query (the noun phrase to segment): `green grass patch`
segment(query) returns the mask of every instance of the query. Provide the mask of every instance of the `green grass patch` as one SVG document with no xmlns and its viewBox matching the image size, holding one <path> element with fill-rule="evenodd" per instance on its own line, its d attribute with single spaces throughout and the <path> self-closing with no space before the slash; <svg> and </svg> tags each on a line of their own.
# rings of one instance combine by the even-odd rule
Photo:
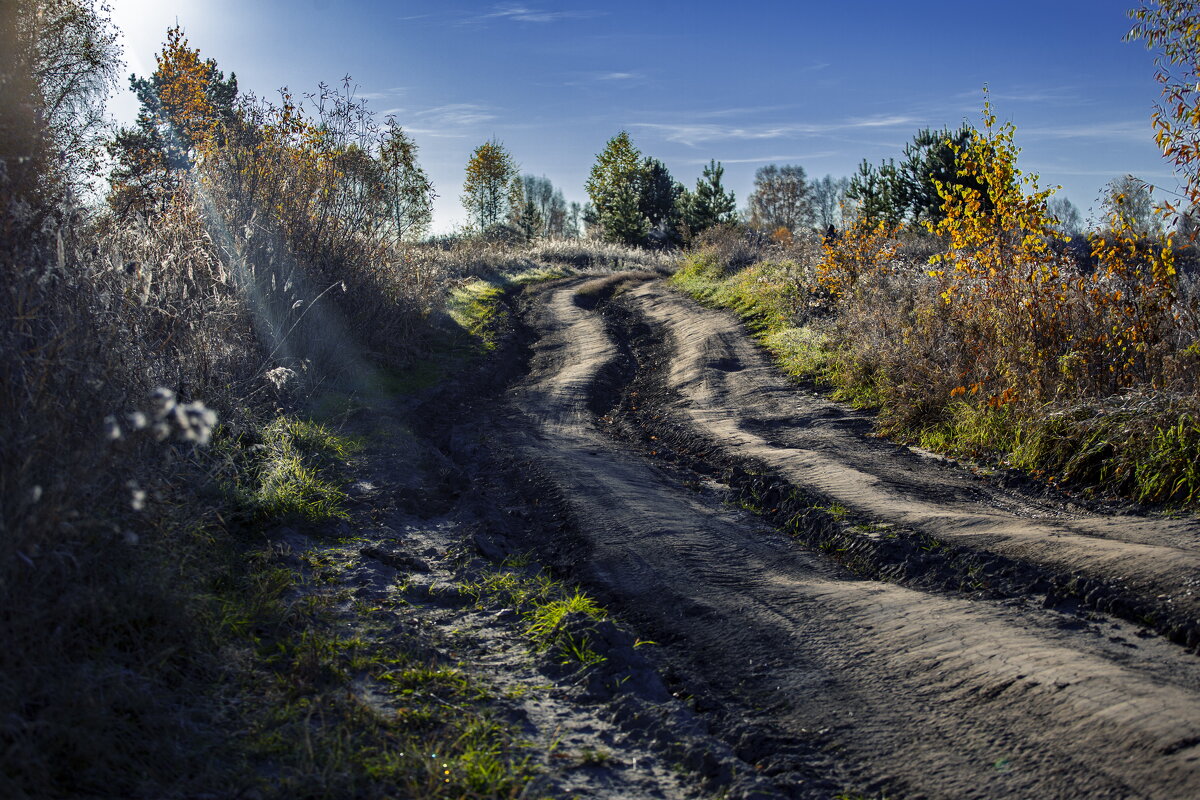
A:
<svg viewBox="0 0 1200 800">
<path fill-rule="evenodd" d="M 505 293 L 505 286 L 503 282 L 477 279 L 455 289 L 451 294 L 447 302 L 447 309 L 451 318 L 477 345 L 484 353 L 495 349 L 497 342 L 497 322 L 500 312 L 500 302 Z"/>
<path fill-rule="evenodd" d="M 235 701 L 241 730 L 228 744 L 243 764 L 236 782 L 271 798 L 512 797 L 519 793 L 531 776 L 527 747 L 491 706 L 492 692 L 453 665 L 430 655 L 427 644 L 396 635 L 383 627 L 349 632 L 335 610 L 342 598 L 278 565 L 269 548 L 250 555 L 251 570 L 227 576 L 228 585 L 222 587 L 219 624 L 225 651 L 237 654 L 230 699 Z M 376 701 L 366 701 L 363 685 L 374 685 Z"/>
<path fill-rule="evenodd" d="M 596 653 L 586 632 L 573 635 L 562 624 L 570 617 L 581 617 L 598 622 L 607 618 L 606 612 L 591 598 L 577 588 L 571 588 L 541 572 L 530 574 L 514 570 L 525 565 L 523 559 L 507 560 L 499 569 L 484 574 L 478 581 L 464 583 L 460 589 L 479 606 L 496 605 L 511 608 L 520 613 L 525 624 L 525 633 L 538 651 L 555 651 L 564 663 L 594 664 L 603 661 L 604 657 Z"/>
<path fill-rule="evenodd" d="M 261 441 L 249 448 L 247 468 L 239 474 L 234 494 L 237 503 L 253 521 L 300 521 L 314 524 L 349 517 L 345 505 L 347 496 L 341 487 L 340 474 L 348 460 L 365 446 L 361 440 L 339 434 L 324 424 L 282 415 L 263 427 L 260 433 Z"/>
<path fill-rule="evenodd" d="M 502 300 L 512 288 L 555 279 L 570 275 L 571 271 L 563 267 L 534 267 L 517 272 L 511 273 L 497 273 L 485 278 L 476 278 L 454 289 L 447 300 L 447 311 L 451 319 L 467 336 L 478 350 L 486 353 L 496 349 L 504 311 Z"/>
</svg>

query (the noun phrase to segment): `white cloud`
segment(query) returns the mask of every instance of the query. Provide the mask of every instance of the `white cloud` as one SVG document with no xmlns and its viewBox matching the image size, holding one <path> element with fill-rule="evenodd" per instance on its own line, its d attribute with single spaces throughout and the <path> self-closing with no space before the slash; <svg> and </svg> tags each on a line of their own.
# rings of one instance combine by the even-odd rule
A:
<svg viewBox="0 0 1200 800">
<path fill-rule="evenodd" d="M 404 126 L 407 131 L 414 134 L 442 138 L 459 138 L 467 136 L 476 125 L 497 119 L 497 115 L 487 106 L 467 103 L 454 103 L 413 112 L 408 116 L 412 124 Z"/>
<path fill-rule="evenodd" d="M 1039 137 L 1069 139 L 1090 139 L 1143 142 L 1153 142 L 1154 133 L 1148 120 L 1135 122 L 1081 123 L 1069 125 L 1018 127 L 1018 135 L 1022 137 Z"/>
<path fill-rule="evenodd" d="M 733 158 L 717 159 L 724 164 L 753 164 L 784 163 L 815 160 L 837 155 L 836 151 L 825 151 L 804 154 L 778 155 L 766 157 L 746 158 Z M 709 164 L 709 159 L 692 159 L 685 162 L 690 165 L 705 165 Z"/>
<path fill-rule="evenodd" d="M 544 24 L 573 19 L 580 19 L 598 16 L 600 12 L 583 10 L 571 11 L 551 11 L 516 4 L 510 5 L 497 6 L 492 12 L 475 17 L 468 21 L 479 23 L 495 20 L 506 20 L 519 22 Z"/>
<path fill-rule="evenodd" d="M 492 113 L 484 106 L 473 104 L 460 103 L 443 105 L 417 112 L 413 115 L 422 120 L 423 124 L 428 124 L 448 126 L 467 126 L 489 121 L 496 119 L 496 115 Z"/>
<path fill-rule="evenodd" d="M 922 122 L 918 117 L 891 115 L 852 119 L 835 123 L 792 123 L 750 126 L 729 126 L 706 123 L 634 123 L 633 127 L 637 127 L 659 131 L 665 140 L 693 146 L 713 141 L 740 140 L 744 141 L 765 140 L 799 136 L 823 135 L 861 129 L 910 127 Z"/>
</svg>

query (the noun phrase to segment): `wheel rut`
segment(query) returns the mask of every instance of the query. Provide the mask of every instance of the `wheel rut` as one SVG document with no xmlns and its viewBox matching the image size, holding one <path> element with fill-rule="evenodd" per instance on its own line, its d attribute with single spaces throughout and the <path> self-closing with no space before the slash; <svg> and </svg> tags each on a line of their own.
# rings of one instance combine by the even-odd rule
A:
<svg viewBox="0 0 1200 800">
<path fill-rule="evenodd" d="M 809 500 L 827 497 L 880 526 L 893 524 L 1018 562 L 1070 570 L 1141 587 L 1170 587 L 1193 562 L 1185 525 L 1162 534 L 1144 520 L 1127 536 L 1118 521 L 1077 519 L 1041 501 L 983 488 L 949 468 L 864 437 L 862 423 L 772 377 L 769 364 L 727 316 L 695 307 L 647 276 L 619 275 L 561 282 L 536 289 L 525 322 L 535 333 L 528 375 L 510 388 L 493 428 L 492 447 L 551 486 L 576 539 L 565 551 L 573 572 L 648 638 L 658 641 L 662 667 L 746 764 L 787 797 L 826 797 L 845 788 L 897 797 L 1185 797 L 1200 792 L 1200 660 L 1160 637 L 1140 638 L 1136 626 L 1106 616 L 1089 619 L 1018 598 L 974 597 L 962 592 L 867 577 L 727 501 L 755 499 L 766 511 L 785 500 L 782 487 L 730 462 L 760 465 Z M 664 344 L 656 365 L 636 361 L 624 330 L 602 314 L 604 297 L 618 292 L 627 324 L 655 332 Z M 761 487 L 754 499 L 677 465 L 695 466 L 696 457 L 675 458 L 680 442 Z M 605 410 L 619 404 L 641 414 L 663 434 L 635 431 Z M 658 397 L 631 396 L 646 373 L 665 387 Z M 821 515 L 792 515 L 792 526 L 830 526 Z M 621 427 L 640 443 L 610 434 Z"/>
</svg>

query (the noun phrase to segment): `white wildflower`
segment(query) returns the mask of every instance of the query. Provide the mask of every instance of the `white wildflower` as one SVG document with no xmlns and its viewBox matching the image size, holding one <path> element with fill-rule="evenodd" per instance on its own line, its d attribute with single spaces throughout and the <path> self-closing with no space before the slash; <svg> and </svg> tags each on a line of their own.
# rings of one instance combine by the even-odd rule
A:
<svg viewBox="0 0 1200 800">
<path fill-rule="evenodd" d="M 123 435 L 122 431 L 115 417 L 111 415 L 105 417 L 103 422 L 105 431 L 105 437 L 111 441 L 116 441 L 121 439 Z"/>
<path fill-rule="evenodd" d="M 181 435 L 188 440 L 204 446 L 208 444 L 211 438 L 212 431 L 217 423 L 217 416 L 215 412 L 208 408 L 200 400 L 176 408 L 182 416 L 180 427 Z"/>
<path fill-rule="evenodd" d="M 141 489 L 136 481 L 131 480 L 126 483 L 126 487 L 130 490 L 130 504 L 132 509 L 139 512 L 144 510 L 147 497 L 146 491 Z"/>
<path fill-rule="evenodd" d="M 296 378 L 297 374 L 295 371 L 289 368 L 280 366 L 266 372 L 264 376 L 266 380 L 272 384 L 277 392 L 282 390 L 284 386 Z"/>
<path fill-rule="evenodd" d="M 139 411 L 135 411 L 126 415 L 126 421 L 128 426 L 133 430 L 143 430 L 148 426 L 149 422 L 147 415 L 143 412 Z"/>
<path fill-rule="evenodd" d="M 152 391 L 151 396 L 151 400 L 154 405 L 153 412 L 156 419 L 162 420 L 168 416 L 174 408 L 176 404 L 176 395 L 171 389 L 160 387 Z"/>
<path fill-rule="evenodd" d="M 29 495 L 31 504 L 35 504 L 39 502 L 43 495 L 43 489 L 41 485 L 36 485 L 31 488 Z"/>
</svg>

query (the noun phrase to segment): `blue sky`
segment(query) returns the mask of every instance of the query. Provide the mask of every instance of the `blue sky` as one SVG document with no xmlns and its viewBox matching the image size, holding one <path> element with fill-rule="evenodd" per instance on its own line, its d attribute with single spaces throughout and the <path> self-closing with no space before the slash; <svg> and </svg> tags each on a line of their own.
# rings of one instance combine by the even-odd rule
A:
<svg viewBox="0 0 1200 800">
<path fill-rule="evenodd" d="M 393 114 L 420 145 L 420 160 L 437 186 L 434 229 L 447 232 L 465 218 L 459 203 L 465 163 L 474 147 L 494 136 L 504 143 L 525 172 L 548 176 L 570 200 L 586 201 L 583 184 L 596 154 L 619 129 L 627 129 L 643 153 L 662 159 L 677 178 L 691 187 L 710 157 L 725 163 L 727 183 L 743 206 L 757 168 L 768 163 L 801 164 L 811 176 L 852 174 L 860 161 L 895 157 L 918 129 L 978 121 L 985 82 L 999 118 L 1016 122 L 1024 170 L 1040 173 L 1043 185 L 1058 185 L 1086 214 L 1107 181 L 1128 172 L 1168 189 L 1177 185 L 1155 145 L 1148 117 L 1158 96 L 1151 56 L 1140 43 L 1123 43 L 1133 0 L 1040 0 L 888 2 L 865 0 L 770 2 L 556 2 L 552 0 L 504 3 L 349 0 L 114 0 L 114 20 L 126 34 L 128 71 L 147 73 L 168 27 L 178 19 L 195 47 L 238 76 L 243 89 L 273 98 L 284 84 L 301 93 L 349 74 L 375 110 Z M 128 94 L 111 103 L 116 117 L 131 120 L 136 107 Z"/>
</svg>

